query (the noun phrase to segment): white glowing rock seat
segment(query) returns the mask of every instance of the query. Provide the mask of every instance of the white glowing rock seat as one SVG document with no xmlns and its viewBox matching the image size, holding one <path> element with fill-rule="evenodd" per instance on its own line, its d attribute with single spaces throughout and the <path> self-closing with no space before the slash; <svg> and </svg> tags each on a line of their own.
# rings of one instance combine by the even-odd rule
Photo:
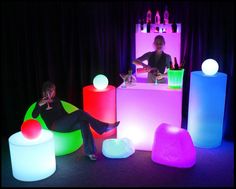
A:
<svg viewBox="0 0 236 189">
<path fill-rule="evenodd" d="M 23 181 L 36 181 L 44 179 L 52 175 L 56 170 L 56 166 L 55 151 L 53 133 L 48 130 L 42 129 L 40 134 L 38 138 L 32 140 L 28 139 L 23 136 L 22 132 L 18 132 L 10 136 L 8 141 L 9 141 L 10 154 L 13 176 L 17 179 Z"/>
<path fill-rule="evenodd" d="M 116 139 L 112 138 L 114 139 L 107 139 L 103 141 L 102 148 L 102 152 L 105 157 L 112 158 L 126 158 L 132 155 L 135 151 L 135 149 L 131 141 L 127 138 Z"/>
<path fill-rule="evenodd" d="M 187 130 L 173 126 L 163 123 L 157 127 L 153 144 L 152 153 L 151 157 L 154 162 L 164 165 L 181 168 L 189 168 L 193 166 L 196 162 L 196 151 L 194 146 L 190 135 Z"/>
</svg>

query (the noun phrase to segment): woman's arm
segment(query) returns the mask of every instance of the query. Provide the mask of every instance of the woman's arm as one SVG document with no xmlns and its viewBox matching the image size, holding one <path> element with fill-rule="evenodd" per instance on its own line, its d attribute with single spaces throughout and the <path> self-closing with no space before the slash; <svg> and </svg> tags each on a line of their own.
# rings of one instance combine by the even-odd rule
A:
<svg viewBox="0 0 236 189">
<path fill-rule="evenodd" d="M 34 109 L 32 113 L 32 117 L 35 118 L 37 118 L 41 111 L 41 106 L 39 106 L 39 102 L 37 102 Z"/>
<path fill-rule="evenodd" d="M 32 117 L 34 118 L 39 117 L 37 116 L 41 113 L 42 107 L 43 105 L 47 103 L 48 100 L 44 97 L 45 98 L 43 98 L 38 102 L 36 104 L 34 109 L 32 113 Z"/>
<path fill-rule="evenodd" d="M 148 60 L 150 58 L 151 52 L 148 52 L 142 55 L 142 56 L 138 58 L 133 61 L 133 64 L 138 65 L 145 67 L 149 66 L 143 63 L 144 60 Z"/>
<path fill-rule="evenodd" d="M 150 72 L 152 70 L 150 66 L 145 64 L 146 63 L 143 63 L 144 60 L 148 60 L 150 58 L 151 52 L 148 52 L 146 53 L 140 57 L 134 60 L 133 63 L 133 64 L 142 66 L 144 68 L 139 68 L 143 70 L 140 72 Z"/>
</svg>

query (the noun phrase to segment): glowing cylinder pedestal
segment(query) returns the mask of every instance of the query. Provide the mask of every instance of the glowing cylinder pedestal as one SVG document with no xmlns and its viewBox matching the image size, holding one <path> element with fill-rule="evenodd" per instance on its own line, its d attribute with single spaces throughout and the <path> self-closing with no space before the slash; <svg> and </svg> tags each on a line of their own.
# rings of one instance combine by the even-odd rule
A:
<svg viewBox="0 0 236 189">
<path fill-rule="evenodd" d="M 222 140 L 224 111 L 227 75 L 223 73 L 217 73 L 212 76 L 206 76 L 203 72 L 199 71 L 195 71 L 191 73 L 190 88 L 189 98 L 188 121 L 188 130 L 192 138 L 195 147 L 211 148 L 216 147 L 220 145 Z"/>
<path fill-rule="evenodd" d="M 22 132 L 18 132 L 9 137 L 9 144 L 11 161 L 13 176 L 17 179 L 23 181 L 35 181 L 47 178 L 55 172 L 56 168 L 55 150 L 54 143 L 53 135 L 51 131 L 46 130 L 42 129 L 41 134 L 37 138 L 32 140 L 28 139 L 23 136 Z"/>
<path fill-rule="evenodd" d="M 88 113 L 95 118 L 101 121 L 105 122 L 112 123 L 116 122 L 116 88 L 113 86 L 109 85 L 104 89 L 97 89 L 92 85 L 88 85 L 90 86 L 85 86 L 83 89 L 83 107 L 84 111 Z M 94 137 L 106 137 L 112 135 L 116 133 L 116 129 L 108 131 L 101 135 L 97 133 L 91 128 Z"/>
</svg>

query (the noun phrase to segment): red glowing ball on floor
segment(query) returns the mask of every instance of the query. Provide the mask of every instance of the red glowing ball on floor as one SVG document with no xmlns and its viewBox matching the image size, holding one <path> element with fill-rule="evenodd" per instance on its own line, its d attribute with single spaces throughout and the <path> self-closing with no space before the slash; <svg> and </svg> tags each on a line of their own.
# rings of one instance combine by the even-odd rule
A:
<svg viewBox="0 0 236 189">
<path fill-rule="evenodd" d="M 34 139 L 38 137 L 40 135 L 42 128 L 40 124 L 37 120 L 31 119 L 24 121 L 22 125 L 21 126 L 21 131 L 24 137 L 26 137 L 28 139 Z"/>
</svg>

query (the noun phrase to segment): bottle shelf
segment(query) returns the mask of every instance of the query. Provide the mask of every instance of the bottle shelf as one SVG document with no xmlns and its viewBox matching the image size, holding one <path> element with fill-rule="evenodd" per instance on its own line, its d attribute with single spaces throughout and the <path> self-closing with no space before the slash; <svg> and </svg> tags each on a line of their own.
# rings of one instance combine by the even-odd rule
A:
<svg viewBox="0 0 236 189">
<path fill-rule="evenodd" d="M 172 23 L 167 24 L 161 23 L 163 24 L 150 24 L 150 33 L 181 33 L 181 25 L 180 23 L 176 23 L 177 27 L 177 28 L 176 32 L 173 32 L 172 29 Z M 136 24 L 136 34 L 137 32 L 148 33 L 147 30 L 147 23 L 146 23 L 144 24 L 143 25 L 143 30 L 141 30 L 141 24 Z"/>
</svg>

